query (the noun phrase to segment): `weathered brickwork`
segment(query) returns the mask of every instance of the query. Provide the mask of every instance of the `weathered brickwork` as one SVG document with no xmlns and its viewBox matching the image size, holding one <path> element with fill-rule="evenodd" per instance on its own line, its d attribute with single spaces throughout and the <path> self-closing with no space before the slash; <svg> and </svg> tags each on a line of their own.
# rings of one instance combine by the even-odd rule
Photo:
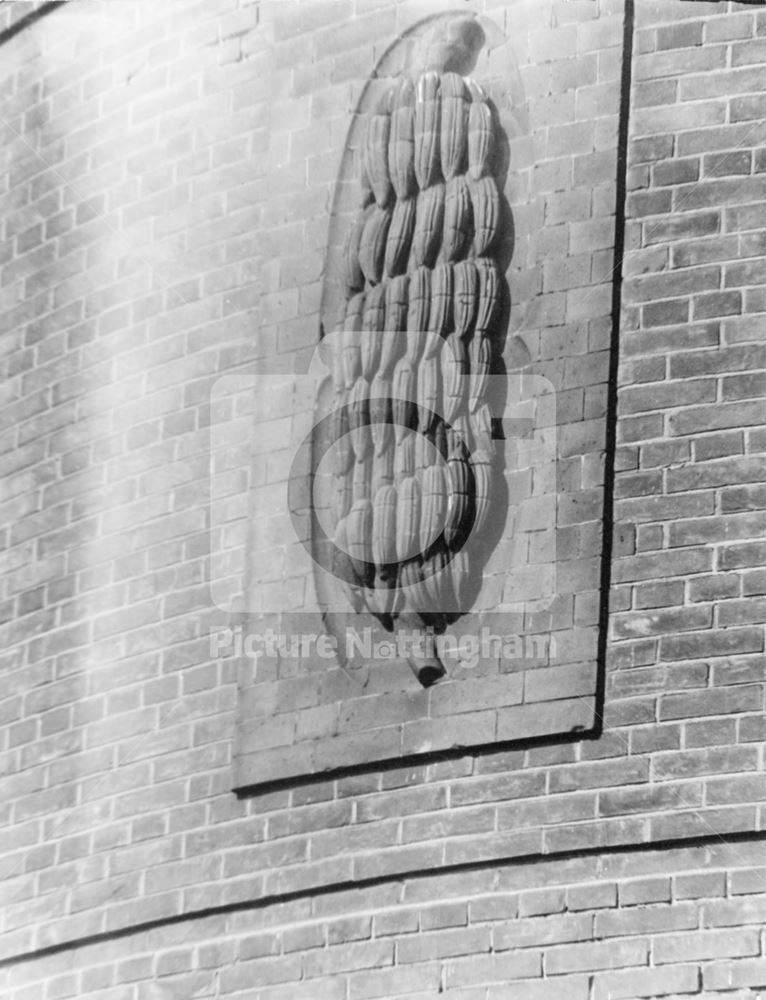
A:
<svg viewBox="0 0 766 1000">
<path fill-rule="evenodd" d="M 46 996 L 114 1000 L 226 997 L 254 1000 L 431 1000 L 444 995 L 452 1000 L 635 1000 L 658 997 L 755 1000 L 766 980 L 762 927 L 766 910 L 762 842 L 635 854 L 630 853 L 394 882 L 360 891 L 344 891 L 234 914 L 215 915 L 69 951 L 0 972 L 0 984 L 7 1000 Z"/>
<path fill-rule="evenodd" d="M 231 794 L 237 658 L 211 652 L 210 634 L 230 622 L 215 609 L 208 580 L 235 594 L 245 572 L 252 416 L 215 391 L 216 377 L 279 350 L 293 353 L 317 315 L 337 150 L 362 81 L 388 41 L 438 5 L 344 0 L 301 6 L 208 0 L 174 4 L 63 5 L 2 46 L 3 138 L 0 373 L 3 573 L 0 597 L 1 959 L 158 920 L 152 930 L 0 969 L 2 989 L 13 999 L 253 996 L 263 1000 L 451 995 L 456 1000 L 499 1000 L 527 998 L 689 996 L 755 1000 L 766 982 L 760 927 L 763 921 L 764 582 L 763 264 L 766 12 L 762 5 L 638 0 L 634 41 L 612 610 L 603 736 L 593 740 L 439 759 L 238 799 Z M 559 0 L 554 25 L 535 25 L 550 48 L 528 72 L 546 95 L 553 79 L 566 102 L 597 102 L 621 73 L 622 3 Z M 543 235 L 565 266 L 561 227 L 580 232 L 588 256 L 601 248 L 568 184 L 578 155 L 564 150 Z M 215 516 L 208 522 L 210 426 L 228 426 L 214 464 Z M 255 900 L 264 908 L 164 925 L 164 919 Z M 511 2 L 485 5 L 508 32 L 529 30 Z M 270 107 L 256 81 L 285 66 L 278 102 Z M 651 845 L 702 836 L 721 846 L 669 849 Z M 267 447 L 259 460 L 277 476 L 288 457 Z M 604 52 L 585 60 L 575 54 L 579 31 Z M 592 594 L 573 607 L 585 625 L 595 614 Z M 475 863 L 478 869 L 446 877 L 439 867 Z M 338 893 L 332 887 L 367 879 L 382 882 Z M 604 174 L 602 199 L 613 197 L 613 176 Z"/>
<path fill-rule="evenodd" d="M 766 10 L 750 4 L 637 4 L 624 299 L 616 517 L 618 531 L 631 537 L 614 564 L 612 660 L 607 699 L 622 722 L 655 721 L 656 726 L 634 730 L 633 747 L 656 750 L 651 777 L 662 783 L 741 769 L 734 761 L 750 759 L 754 774 L 709 778 L 702 802 L 712 824 L 747 824 L 754 819 L 762 764 L 764 652 L 763 549 L 766 420 L 761 389 L 766 358 L 763 345 L 764 187 L 760 148 L 766 135 L 762 82 Z M 741 802 L 739 817 L 718 812 Z M 678 794 L 697 794 L 692 784 Z"/>
</svg>

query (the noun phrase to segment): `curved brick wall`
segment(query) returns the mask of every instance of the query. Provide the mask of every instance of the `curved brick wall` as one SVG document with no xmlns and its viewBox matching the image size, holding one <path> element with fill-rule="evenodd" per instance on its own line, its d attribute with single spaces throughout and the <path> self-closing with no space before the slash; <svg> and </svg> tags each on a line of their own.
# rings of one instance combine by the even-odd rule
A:
<svg viewBox="0 0 766 1000">
<path fill-rule="evenodd" d="M 244 3 L 203 1 L 166 6 L 142 3 L 60 6 L 3 42 L 4 238 L 0 252 L 4 575 L 0 611 L 3 891 L 0 983 L 9 998 L 257 997 L 266 1000 L 449 995 L 456 1000 L 505 1000 L 512 982 L 525 998 L 756 997 L 766 981 L 760 926 L 763 921 L 764 557 L 764 261 L 764 10 L 761 5 L 639 0 L 636 14 L 631 105 L 612 602 L 603 735 L 590 741 L 533 745 L 310 783 L 238 800 L 231 792 L 237 659 L 211 657 L 209 632 L 229 623 L 210 601 L 210 577 L 236 591 L 246 567 L 252 415 L 216 394 L 216 377 L 276 351 L 310 350 L 316 333 L 329 200 L 358 88 L 388 44 L 437 5 L 422 3 Z M 561 0 L 543 25 L 536 2 L 480 6 L 510 36 L 539 36 L 537 62 L 521 67 L 527 93 L 572 92 L 544 124 L 551 143 L 576 106 L 594 109 L 620 85 L 623 4 L 606 0 Z M 585 153 L 566 153 L 548 171 L 547 251 L 572 227 L 586 239 L 600 239 L 569 183 Z M 567 319 L 552 292 L 546 326 L 568 337 Z M 209 521 L 210 441 L 219 500 Z"/>
</svg>

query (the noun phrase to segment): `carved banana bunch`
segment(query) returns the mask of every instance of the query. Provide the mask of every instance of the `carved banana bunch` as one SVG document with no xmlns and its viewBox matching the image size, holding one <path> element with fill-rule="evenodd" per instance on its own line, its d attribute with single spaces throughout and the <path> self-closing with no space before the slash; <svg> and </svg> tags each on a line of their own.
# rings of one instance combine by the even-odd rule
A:
<svg viewBox="0 0 766 1000">
<path fill-rule="evenodd" d="M 489 171 L 494 139 L 492 115 L 483 90 L 479 85 L 472 81 L 470 86 L 472 101 L 469 110 L 468 135 L 468 175 L 473 180 L 479 180 Z"/>
<path fill-rule="evenodd" d="M 391 222 L 392 214 L 391 208 L 383 208 L 377 205 L 372 210 L 362 232 L 359 247 L 359 264 L 366 281 L 372 284 L 377 284 L 382 280 L 388 231 Z"/>
<path fill-rule="evenodd" d="M 451 333 L 447 339 L 447 343 L 441 354 L 443 395 L 442 414 L 445 421 L 451 425 L 464 405 L 466 384 L 469 370 L 468 361 L 468 353 L 464 343 L 457 333 Z"/>
<path fill-rule="evenodd" d="M 463 175 L 450 178 L 446 185 L 443 248 L 444 258 L 449 261 L 459 260 L 470 245 L 473 229 L 473 207 L 469 187 Z"/>
<path fill-rule="evenodd" d="M 442 346 L 442 338 L 446 337 L 452 323 L 453 291 L 453 270 L 451 264 L 442 264 L 433 269 L 431 283 L 431 296 L 428 325 L 430 335 L 424 352 L 426 359 L 434 356 Z"/>
<path fill-rule="evenodd" d="M 373 514 L 373 529 L 372 552 L 374 561 L 377 566 L 384 566 L 396 563 L 397 559 L 396 530 L 397 490 L 392 484 L 380 488 L 375 495 Z"/>
<path fill-rule="evenodd" d="M 392 193 L 392 187 L 389 172 L 388 158 L 391 118 L 388 106 L 390 100 L 386 98 L 380 104 L 377 110 L 369 117 L 364 152 L 364 168 L 377 205 L 382 208 L 388 204 Z"/>
<path fill-rule="evenodd" d="M 454 307 L 453 305 L 455 331 L 459 337 L 466 338 L 471 332 L 478 304 L 479 294 L 479 277 L 474 260 L 465 260 L 453 265 L 454 289 Z"/>
<path fill-rule="evenodd" d="M 352 598 L 381 617 L 420 610 L 439 626 L 439 610 L 449 618 L 465 599 L 472 558 L 464 544 L 470 532 L 487 529 L 492 490 L 492 419 L 486 395 L 502 301 L 502 278 L 494 258 L 501 222 L 501 204 L 493 169 L 496 135 L 490 100 L 478 84 L 453 72 L 427 71 L 414 81 L 404 78 L 391 88 L 369 117 L 362 145 L 362 206 L 345 240 L 340 270 L 348 302 L 338 350 L 331 356 L 336 409 L 332 431 L 336 438 L 335 476 L 336 538 L 350 554 L 337 556 L 340 575 L 348 582 Z M 395 597 L 397 581 L 408 593 Z"/>
<path fill-rule="evenodd" d="M 364 378 L 370 381 L 374 376 L 379 366 L 382 339 L 381 334 L 385 327 L 385 290 L 383 286 L 375 286 L 367 295 L 364 305 L 360 351 L 361 368 Z"/>
<path fill-rule="evenodd" d="M 396 527 L 396 552 L 398 561 L 403 562 L 416 556 L 419 552 L 420 498 L 420 489 L 416 478 L 412 476 L 403 480 L 397 488 Z"/>
<path fill-rule="evenodd" d="M 427 72 L 418 79 L 416 92 L 414 128 L 414 168 L 418 186 L 422 192 L 440 179 L 441 175 L 439 163 L 441 115 L 440 76 L 435 72 Z"/>
<path fill-rule="evenodd" d="M 417 200 L 415 224 L 412 242 L 412 259 L 416 267 L 424 266 L 433 267 L 439 253 L 443 236 L 445 201 L 445 187 L 443 183 L 437 183 L 419 193 Z"/>
<path fill-rule="evenodd" d="M 467 89 L 463 78 L 457 73 L 447 72 L 441 76 L 441 133 L 440 140 L 442 172 L 445 180 L 449 181 L 463 170 L 466 156 L 469 106 Z"/>
<path fill-rule="evenodd" d="M 417 365 L 425 343 L 429 320 L 431 297 L 431 271 L 425 267 L 418 267 L 411 276 L 409 287 L 409 306 L 407 316 L 407 333 L 406 356 L 412 366 Z"/>
<path fill-rule="evenodd" d="M 406 271 L 416 220 L 416 198 L 410 198 L 405 200 L 397 200 L 393 212 L 390 226 L 387 237 L 384 262 L 384 269 L 386 277 L 391 278 L 401 275 Z"/>
<path fill-rule="evenodd" d="M 447 491 L 444 467 L 440 464 L 433 464 L 424 471 L 422 478 L 422 493 L 420 539 L 420 551 L 424 553 L 428 552 L 442 534 L 447 504 Z"/>
<path fill-rule="evenodd" d="M 389 174 L 398 200 L 408 199 L 416 195 L 417 187 L 415 172 L 415 143 L 414 139 L 415 117 L 415 89 L 410 79 L 403 79 L 394 98 L 394 104 L 391 116 L 391 126 L 388 153 Z"/>
<path fill-rule="evenodd" d="M 479 180 L 471 182 L 468 186 L 472 207 L 474 234 L 473 250 L 476 257 L 480 257 L 489 252 L 494 243 L 498 233 L 500 217 L 500 202 L 495 180 L 492 176 L 485 176 Z"/>
</svg>

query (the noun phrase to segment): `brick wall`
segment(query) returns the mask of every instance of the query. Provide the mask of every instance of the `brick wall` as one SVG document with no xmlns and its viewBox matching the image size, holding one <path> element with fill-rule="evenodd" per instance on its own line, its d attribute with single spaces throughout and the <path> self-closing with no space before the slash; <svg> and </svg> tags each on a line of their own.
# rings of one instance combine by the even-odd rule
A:
<svg viewBox="0 0 766 1000">
<path fill-rule="evenodd" d="M 494 635 L 518 641 L 502 654 L 499 641 L 483 643 L 474 662 L 458 653 L 445 658 L 447 678 L 429 693 L 419 689 L 405 660 L 354 656 L 347 629 L 380 642 L 392 637 L 369 615 L 355 614 L 331 573 L 317 570 L 288 516 L 292 460 L 317 417 L 321 378 L 282 382 L 274 390 L 264 374 L 242 390 L 266 398 L 253 474 L 254 522 L 247 605 L 258 615 L 250 633 L 317 634 L 328 628 L 312 610 L 324 601 L 340 656 L 268 654 L 244 664 L 237 745 L 236 786 L 249 787 L 355 765 L 598 728 L 597 707 L 604 462 L 610 353 L 623 4 L 611 2 L 556 5 L 538 0 L 501 6 L 473 4 L 484 39 L 472 72 L 497 110 L 498 184 L 513 235 L 500 242 L 500 270 L 506 274 L 510 304 L 497 331 L 506 378 L 487 391 L 505 402 L 492 410 L 505 438 L 493 441 L 495 506 L 488 526 L 497 541 L 488 557 L 471 538 L 464 548 L 473 564 L 486 558 L 482 586 L 471 607 L 444 635 L 457 646 L 464 636 Z M 305 7 L 273 8 L 275 45 L 270 86 L 278 129 L 271 147 L 278 166 L 263 223 L 263 238 L 276 254 L 268 266 L 273 293 L 291 312 L 271 315 L 260 332 L 275 346 L 274 370 L 303 374 L 316 347 L 320 322 L 328 339 L 342 326 L 346 302 L 339 256 L 360 203 L 359 158 L 367 118 L 385 86 L 435 23 L 414 21 L 414 14 L 436 13 L 438 4 L 388 10 L 383 45 L 362 17 L 344 44 L 359 50 L 357 74 L 345 88 L 332 83 L 338 42 L 323 30 L 312 35 L 311 71 L 324 85 L 306 102 L 285 101 L 295 70 L 285 51 L 286 39 L 306 32 Z M 299 303 L 321 286 L 322 298 L 310 321 Z M 283 239 L 312 248 L 298 259 L 284 255 Z M 423 67 L 411 56 L 406 73 L 416 77 Z M 262 460 L 277 439 L 281 448 Z"/>
<path fill-rule="evenodd" d="M 762 924 L 766 910 L 762 844 L 721 845 L 634 854 L 624 853 L 389 883 L 364 892 L 341 891 L 233 914 L 207 914 L 191 924 L 177 924 L 53 955 L 0 973 L 7 1000 L 46 996 L 113 1000 L 138 997 L 160 1000 L 218 997 L 264 1000 L 429 1000 L 442 995 L 454 1000 L 635 1000 L 658 997 L 756 1000 L 766 979 Z"/>
<path fill-rule="evenodd" d="M 189 996 L 334 997 L 452 995 L 457 1000 L 505 1000 L 507 982 L 524 982 L 523 996 L 726 996 L 753 1000 L 766 981 L 762 952 L 763 702 L 763 407 L 759 397 L 762 290 L 763 9 L 760 5 L 640 0 L 636 10 L 621 355 L 614 581 L 603 734 L 597 741 L 535 745 L 324 780 L 243 800 L 231 795 L 236 662 L 210 655 L 209 631 L 227 623 L 210 601 L 210 577 L 236 587 L 245 567 L 250 425 L 247 411 L 215 458 L 218 521 L 206 521 L 211 423 L 232 417 L 225 394 L 210 407 L 216 377 L 273 351 L 278 325 L 314 322 L 320 283 L 311 270 L 327 239 L 326 202 L 296 181 L 295 212 L 267 243 L 254 237 L 275 205 L 273 162 L 303 121 L 309 163 L 318 119 L 330 138 L 315 166 L 325 191 L 337 174 L 340 128 L 377 53 L 434 5 L 346 2 L 312 5 L 322 30 L 291 31 L 289 10 L 207 0 L 167 8 L 146 3 L 58 8 L 3 46 L 3 99 L 2 390 L 3 552 L 0 729 L 4 988 L 14 1000 L 71 996 L 182 998 Z M 563 0 L 555 6 L 558 24 L 598 24 L 592 0 Z M 291 66 L 280 106 L 270 109 L 257 83 L 276 65 Z M 315 80 L 311 57 L 331 36 L 339 51 Z M 609 18 L 607 57 L 618 80 L 621 40 Z M 571 57 L 561 69 L 577 92 L 584 64 Z M 486 5 L 511 31 L 517 9 Z M 566 183 L 553 181 L 569 218 Z"/>
</svg>

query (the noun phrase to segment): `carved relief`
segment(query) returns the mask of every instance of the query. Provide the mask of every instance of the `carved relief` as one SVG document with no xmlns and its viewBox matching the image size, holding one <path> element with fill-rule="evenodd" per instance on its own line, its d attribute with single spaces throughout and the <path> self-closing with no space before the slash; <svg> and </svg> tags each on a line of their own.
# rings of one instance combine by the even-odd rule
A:
<svg viewBox="0 0 766 1000">
<path fill-rule="evenodd" d="M 345 237 L 342 268 L 346 302 L 341 334 L 333 338 L 334 435 L 348 434 L 346 445 L 336 437 L 334 473 L 336 488 L 334 572 L 345 581 L 353 607 L 369 609 L 389 630 L 397 618 L 418 618 L 438 632 L 460 615 L 468 574 L 481 572 L 477 550 L 463 551 L 468 536 L 485 530 L 493 495 L 491 420 L 486 395 L 498 344 L 500 310 L 506 282 L 493 254 L 501 223 L 501 204 L 492 161 L 496 126 L 488 98 L 477 81 L 454 71 L 470 48 L 476 25 L 470 18 L 454 18 L 430 46 L 422 73 L 392 80 L 368 116 L 360 159 L 360 208 Z M 433 683 L 444 671 L 438 661 L 414 668 L 423 684 Z"/>
</svg>

